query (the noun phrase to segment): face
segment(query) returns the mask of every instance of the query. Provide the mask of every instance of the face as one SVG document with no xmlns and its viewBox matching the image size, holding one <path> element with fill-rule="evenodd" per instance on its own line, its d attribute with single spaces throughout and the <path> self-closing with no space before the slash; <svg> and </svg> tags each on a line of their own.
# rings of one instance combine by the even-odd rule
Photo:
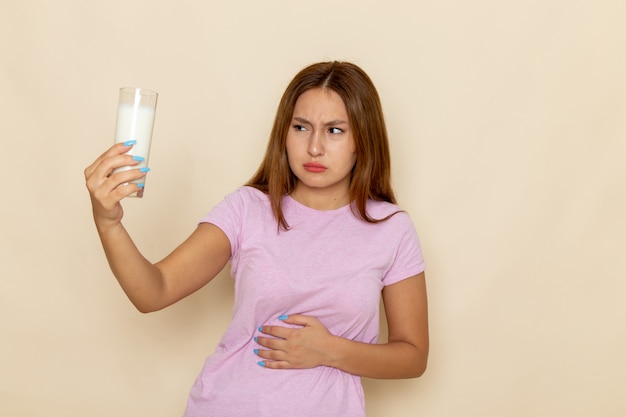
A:
<svg viewBox="0 0 626 417">
<path fill-rule="evenodd" d="M 297 99 L 290 128 L 285 141 L 290 168 L 298 180 L 292 196 L 305 204 L 315 201 L 316 208 L 323 206 L 325 201 L 329 203 L 328 207 L 346 205 L 349 201 L 348 193 L 351 173 L 356 161 L 355 145 L 345 106 L 340 96 L 332 90 L 317 88 L 306 91 Z"/>
</svg>

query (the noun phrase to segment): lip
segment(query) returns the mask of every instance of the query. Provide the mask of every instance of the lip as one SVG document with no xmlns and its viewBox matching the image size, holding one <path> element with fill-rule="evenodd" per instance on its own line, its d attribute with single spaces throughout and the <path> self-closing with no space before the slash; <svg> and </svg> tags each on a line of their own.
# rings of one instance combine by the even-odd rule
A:
<svg viewBox="0 0 626 417">
<path fill-rule="evenodd" d="M 309 172 L 319 173 L 323 172 L 328 168 L 323 165 L 319 163 L 313 162 L 308 162 L 310 163 L 306 163 L 303 165 L 305 170 Z"/>
</svg>

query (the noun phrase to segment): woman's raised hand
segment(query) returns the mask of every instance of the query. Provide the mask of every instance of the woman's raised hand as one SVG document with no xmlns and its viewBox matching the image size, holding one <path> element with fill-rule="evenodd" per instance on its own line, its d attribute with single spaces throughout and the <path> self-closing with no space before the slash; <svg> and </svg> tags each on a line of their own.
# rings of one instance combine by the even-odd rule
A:
<svg viewBox="0 0 626 417">
<path fill-rule="evenodd" d="M 120 201 L 129 195 L 142 189 L 143 184 L 132 183 L 131 181 L 145 177 L 146 173 L 139 169 L 134 169 L 113 173 L 113 170 L 120 167 L 137 165 L 140 161 L 131 155 L 124 154 L 131 149 L 134 142 L 129 140 L 128 142 L 115 144 L 100 156 L 89 166 L 84 171 L 85 178 L 92 204 L 94 220 L 99 229 L 119 224 L 123 216 L 123 211 Z"/>
</svg>

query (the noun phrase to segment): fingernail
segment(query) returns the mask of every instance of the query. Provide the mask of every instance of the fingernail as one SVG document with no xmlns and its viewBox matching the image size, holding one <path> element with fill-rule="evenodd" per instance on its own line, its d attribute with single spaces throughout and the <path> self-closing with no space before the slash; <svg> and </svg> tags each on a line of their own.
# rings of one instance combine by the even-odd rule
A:
<svg viewBox="0 0 626 417">
<path fill-rule="evenodd" d="M 254 337 L 254 341 L 257 342 L 258 342 L 258 337 Z"/>
<path fill-rule="evenodd" d="M 258 329 L 259 332 L 262 332 L 263 330 L 263 326 L 259 326 Z"/>
<path fill-rule="evenodd" d="M 137 183 L 137 186 L 140 188 L 144 188 L 145 184 L 143 183 Z"/>
<path fill-rule="evenodd" d="M 282 315 L 277 318 L 280 320 L 285 320 L 290 316 L 286 315 Z"/>
<path fill-rule="evenodd" d="M 150 168 L 148 167 L 142 167 L 141 169 L 140 167 L 140 172 L 145 173 L 149 172 L 150 170 Z"/>
<path fill-rule="evenodd" d="M 128 141 L 123 142 L 124 146 L 129 146 L 133 145 L 137 143 L 136 140 L 128 140 Z"/>
<path fill-rule="evenodd" d="M 140 162 L 145 160 L 146 159 L 140 156 L 133 156 L 133 158 L 135 161 L 139 161 Z"/>
<path fill-rule="evenodd" d="M 259 365 L 263 367 L 265 367 L 265 362 L 263 361 L 259 361 L 258 364 Z"/>
<path fill-rule="evenodd" d="M 259 350 L 258 349 L 254 349 L 254 352 L 257 356 L 259 354 Z"/>
</svg>

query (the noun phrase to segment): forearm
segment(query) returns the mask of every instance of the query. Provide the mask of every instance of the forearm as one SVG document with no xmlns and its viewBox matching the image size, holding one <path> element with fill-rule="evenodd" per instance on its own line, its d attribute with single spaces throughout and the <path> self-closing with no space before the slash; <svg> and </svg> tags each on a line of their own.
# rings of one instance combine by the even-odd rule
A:
<svg viewBox="0 0 626 417">
<path fill-rule="evenodd" d="M 383 292 L 387 321 L 387 343 L 379 344 L 372 344 L 355 341 L 334 335 L 315 317 L 299 314 L 278 317 L 284 322 L 299 327 L 289 328 L 279 325 L 260 326 L 259 332 L 273 337 L 256 337 L 257 343 L 265 349 L 257 349 L 257 355 L 264 360 L 259 363 L 269 368 L 278 369 L 310 368 L 322 365 L 336 368 L 351 374 L 371 378 L 388 379 L 412 378 L 421 376 L 426 368 L 429 346 L 427 313 L 424 275 L 422 273 L 385 288 Z"/>
<path fill-rule="evenodd" d="M 160 270 L 145 258 L 139 251 L 122 224 L 120 223 L 108 228 L 98 227 L 98 233 L 110 268 L 125 293 L 138 310 L 142 312 L 150 312 L 165 307 L 161 301 L 164 290 L 164 282 Z"/>
<path fill-rule="evenodd" d="M 339 337 L 333 337 L 329 351 L 329 359 L 327 365 L 340 369 L 348 373 L 370 378 L 385 379 L 413 378 L 421 376 L 426 368 L 428 352 L 426 348 L 421 348 L 410 343 L 402 341 L 393 341 L 382 344 L 371 344 L 353 341 Z"/>
</svg>

